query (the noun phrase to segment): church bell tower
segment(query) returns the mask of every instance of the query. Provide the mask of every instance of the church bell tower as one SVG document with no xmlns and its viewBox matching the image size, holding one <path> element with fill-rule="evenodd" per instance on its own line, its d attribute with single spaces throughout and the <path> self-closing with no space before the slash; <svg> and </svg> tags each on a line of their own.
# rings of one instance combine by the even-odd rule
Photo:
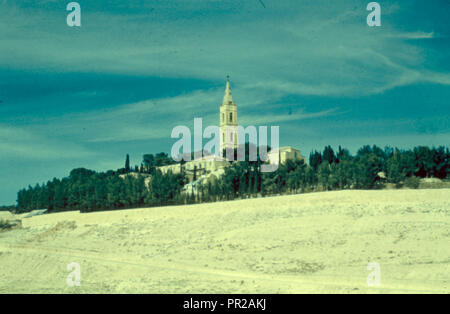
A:
<svg viewBox="0 0 450 314">
<path fill-rule="evenodd" d="M 227 76 L 226 88 L 224 96 L 223 101 L 220 107 L 220 128 L 221 132 L 220 141 L 221 146 L 219 147 L 222 155 L 223 150 L 229 148 L 236 149 L 238 145 L 238 139 L 237 128 L 238 124 L 237 119 L 237 106 L 233 99 L 230 85 L 229 76 Z"/>
</svg>

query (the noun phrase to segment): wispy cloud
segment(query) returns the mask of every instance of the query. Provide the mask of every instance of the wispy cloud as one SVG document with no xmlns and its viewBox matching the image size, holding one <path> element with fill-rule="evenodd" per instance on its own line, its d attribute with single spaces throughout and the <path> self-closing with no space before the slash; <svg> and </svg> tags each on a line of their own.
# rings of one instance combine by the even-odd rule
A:
<svg viewBox="0 0 450 314">
<path fill-rule="evenodd" d="M 390 37 L 395 38 L 412 39 L 429 39 L 436 38 L 436 36 L 434 32 L 429 32 L 417 31 L 415 32 L 399 33 L 390 35 Z"/>
<path fill-rule="evenodd" d="M 337 108 L 333 108 L 335 109 L 331 109 L 318 112 L 304 112 L 302 109 L 300 112 L 296 112 L 285 114 L 270 113 L 262 114 L 253 114 L 250 116 L 245 116 L 239 120 L 239 124 L 244 126 L 253 125 L 277 125 L 284 122 L 295 121 L 302 121 L 300 120 L 319 118 L 326 117 L 337 114 Z"/>
<path fill-rule="evenodd" d="M 12 157 L 20 159 L 37 160 L 51 160 L 72 159 L 93 157 L 97 154 L 90 151 L 79 145 L 74 144 L 70 142 L 66 142 L 57 140 L 53 140 L 51 134 L 47 134 L 47 136 L 39 136 L 30 131 L 20 128 L 0 125 L 0 157 L 5 160 Z"/>
<path fill-rule="evenodd" d="M 43 122 L 27 125 L 29 131 L 19 130 L 23 133 L 14 138 L 27 138 L 31 141 L 36 141 L 36 136 L 29 132 L 51 139 L 57 129 L 57 136 L 62 142 L 64 138 L 70 138 L 80 143 L 118 142 L 158 139 L 169 139 L 172 128 L 178 125 L 186 125 L 190 126 L 195 118 L 202 118 L 205 124 L 217 125 L 219 117 L 218 112 L 224 90 L 221 88 L 207 91 L 197 91 L 172 97 L 152 99 L 124 105 L 105 110 L 91 110 L 87 112 L 71 114 L 49 118 Z M 336 108 L 329 109 L 317 112 L 308 112 L 303 109 L 295 109 L 289 114 L 278 114 L 278 109 L 287 105 L 276 104 L 279 99 L 278 94 L 264 93 L 256 93 L 254 88 L 250 86 L 248 89 L 241 87 L 236 89 L 235 97 L 241 114 L 239 120 L 240 125 L 253 125 L 268 124 L 272 125 L 284 122 L 322 117 L 336 114 Z M 49 150 L 50 155 L 54 150 Z M 252 113 L 246 115 L 246 111 Z M 255 112 L 258 108 L 262 109 Z M 239 104 L 241 100 L 243 105 Z M 18 131 L 14 129 L 13 133 Z"/>
<path fill-rule="evenodd" d="M 423 58 L 423 52 L 414 48 L 414 44 L 403 39 L 435 38 L 435 33 L 422 31 L 411 32 L 399 31 L 386 18 L 382 30 L 376 31 L 366 26 L 363 17 L 367 14 L 363 1 L 341 2 L 332 5 L 328 2 L 320 1 L 314 6 L 296 1 L 270 2 L 270 8 L 262 12 L 254 7 L 256 2 L 207 3 L 209 1 L 183 2 L 188 7 L 160 2 L 153 4 L 157 8 L 150 18 L 132 6 L 128 7 L 134 14 L 121 16 L 113 9 L 102 11 L 85 10 L 83 27 L 78 30 L 67 28 L 57 17 L 60 13 L 39 10 L 31 15 L 19 9 L 0 16 L 5 25 L 0 32 L 4 48 L 0 52 L 0 64 L 26 68 L 41 68 L 61 70 L 91 71 L 140 75 L 156 75 L 170 77 L 190 77 L 214 80 L 222 79 L 226 74 L 231 74 L 239 85 L 262 82 L 261 87 L 269 85 L 273 91 L 303 95 L 347 95 L 354 96 L 380 93 L 392 88 L 420 81 L 420 76 L 411 75 L 415 64 L 420 64 Z M 383 14 L 387 15 L 398 11 L 398 4 L 383 6 Z M 231 8 L 240 8 L 239 23 L 235 23 L 238 16 L 232 14 Z M 31 24 L 40 26 L 23 33 L 24 28 Z M 386 63 L 383 57 L 394 60 L 397 65 Z M 218 28 L 216 16 L 224 15 Z M 439 77 L 438 70 L 426 69 Z M 408 55 L 400 55 L 397 51 L 408 51 Z M 375 52 L 379 57 L 374 58 L 370 51 Z M 189 19 L 184 15 L 191 9 Z M 144 12 L 149 7 L 142 5 Z M 24 35 L 16 37 L 19 32 Z"/>
</svg>

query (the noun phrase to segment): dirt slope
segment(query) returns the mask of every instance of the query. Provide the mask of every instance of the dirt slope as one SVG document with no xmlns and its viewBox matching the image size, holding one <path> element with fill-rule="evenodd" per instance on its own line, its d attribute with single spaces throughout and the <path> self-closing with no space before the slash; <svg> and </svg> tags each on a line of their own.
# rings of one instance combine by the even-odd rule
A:
<svg viewBox="0 0 450 314">
<path fill-rule="evenodd" d="M 152 293 L 292 293 L 315 292 L 359 293 L 398 292 L 423 293 L 450 293 L 450 189 L 435 190 L 345 191 L 307 194 L 196 205 L 101 212 L 86 214 L 71 212 L 44 215 L 23 219 L 23 228 L 0 233 L 0 293 L 83 293 L 92 292 L 109 293 L 147 292 Z M 67 264 L 77 262 L 81 268 L 81 286 L 72 287 L 67 285 Z M 366 280 L 370 272 L 366 267 L 372 261 L 380 264 L 381 287 L 368 287 Z"/>
</svg>

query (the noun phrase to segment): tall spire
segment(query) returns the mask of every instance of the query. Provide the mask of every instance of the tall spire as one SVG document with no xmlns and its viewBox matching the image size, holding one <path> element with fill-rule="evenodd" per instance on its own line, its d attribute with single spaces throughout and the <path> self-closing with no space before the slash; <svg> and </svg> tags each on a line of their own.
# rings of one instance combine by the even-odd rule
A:
<svg viewBox="0 0 450 314">
<path fill-rule="evenodd" d="M 227 75 L 227 79 L 225 92 L 222 105 L 235 105 L 233 100 L 232 95 L 230 84 L 229 75 Z"/>
<path fill-rule="evenodd" d="M 233 101 L 231 89 L 229 76 L 227 76 L 226 87 L 222 105 L 220 107 L 220 128 L 221 132 L 220 141 L 220 152 L 222 153 L 225 148 L 237 148 L 238 138 L 238 123 L 237 106 Z"/>
</svg>

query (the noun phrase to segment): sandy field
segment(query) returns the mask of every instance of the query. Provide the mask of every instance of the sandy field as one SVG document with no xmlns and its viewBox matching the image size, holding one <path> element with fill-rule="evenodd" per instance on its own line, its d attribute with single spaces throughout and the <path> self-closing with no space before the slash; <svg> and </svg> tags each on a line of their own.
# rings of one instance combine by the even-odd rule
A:
<svg viewBox="0 0 450 314">
<path fill-rule="evenodd" d="M 420 190 L 342 191 L 252 199 L 196 205 L 101 212 L 82 214 L 76 211 L 44 215 L 22 219 L 22 228 L 0 233 L 0 293 L 450 293 L 450 189 Z M 73 262 L 80 264 L 80 286 L 69 286 L 66 281 L 71 272 L 66 266 Z M 380 286 L 369 286 L 366 281 L 371 271 L 366 268 L 372 261 L 380 266 Z"/>
</svg>

